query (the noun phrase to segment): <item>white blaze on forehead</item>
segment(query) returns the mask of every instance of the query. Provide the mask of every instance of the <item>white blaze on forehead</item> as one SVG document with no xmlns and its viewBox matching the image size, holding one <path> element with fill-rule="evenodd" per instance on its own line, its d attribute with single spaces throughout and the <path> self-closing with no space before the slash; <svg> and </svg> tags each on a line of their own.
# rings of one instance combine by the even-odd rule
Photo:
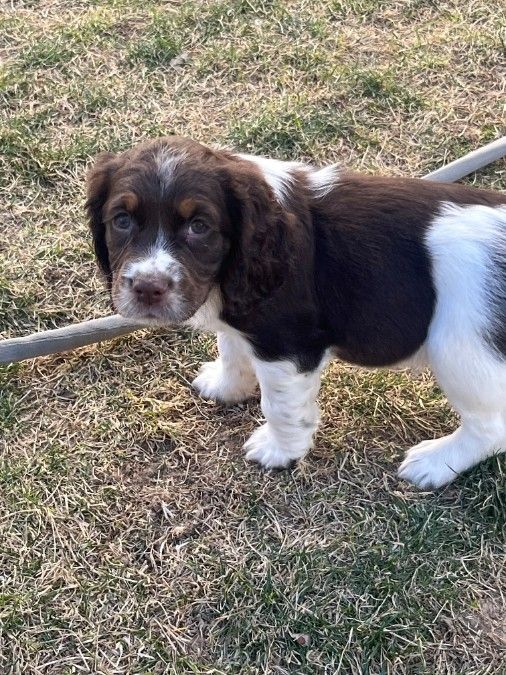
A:
<svg viewBox="0 0 506 675">
<path fill-rule="evenodd" d="M 163 147 L 154 154 L 154 159 L 157 169 L 157 173 L 161 183 L 162 190 L 166 190 L 169 186 L 173 178 L 174 172 L 179 163 L 184 159 L 186 155 L 183 151 L 175 151 L 167 147 Z"/>
<path fill-rule="evenodd" d="M 164 241 L 163 235 L 159 233 L 156 241 L 152 248 L 143 256 L 135 260 L 129 262 L 123 272 L 123 276 L 129 279 L 133 280 L 141 278 L 153 278 L 160 277 L 169 278 L 175 282 L 181 281 L 181 264 L 171 253 Z"/>
<path fill-rule="evenodd" d="M 299 162 L 291 162 L 251 155 L 243 154 L 239 154 L 238 157 L 256 164 L 261 171 L 265 180 L 271 187 L 277 199 L 281 202 L 285 201 L 289 191 L 295 181 L 294 170 L 304 168 L 303 164 Z"/>
</svg>

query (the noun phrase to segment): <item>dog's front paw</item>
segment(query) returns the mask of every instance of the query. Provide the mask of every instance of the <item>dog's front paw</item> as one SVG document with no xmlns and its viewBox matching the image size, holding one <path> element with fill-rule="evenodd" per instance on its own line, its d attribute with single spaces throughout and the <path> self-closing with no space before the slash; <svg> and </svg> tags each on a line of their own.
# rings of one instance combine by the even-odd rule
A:
<svg viewBox="0 0 506 675">
<path fill-rule="evenodd" d="M 425 441 L 408 450 L 398 472 L 399 477 L 412 483 L 422 489 L 433 489 L 441 487 L 454 480 L 459 474 L 460 467 L 455 462 L 454 444 L 451 436 L 443 438 Z"/>
<path fill-rule="evenodd" d="M 246 400 L 254 394 L 256 386 L 256 382 L 253 375 L 245 372 L 239 368 L 236 372 L 231 372 L 224 369 L 220 359 L 203 364 L 198 375 L 192 383 L 192 385 L 204 399 L 214 399 L 226 403 L 235 403 Z"/>
<path fill-rule="evenodd" d="M 282 468 L 286 468 L 292 464 L 300 455 L 295 455 L 280 447 L 279 443 L 275 439 L 272 434 L 268 423 L 265 423 L 254 431 L 244 446 L 247 460 L 256 462 L 266 469 Z"/>
</svg>

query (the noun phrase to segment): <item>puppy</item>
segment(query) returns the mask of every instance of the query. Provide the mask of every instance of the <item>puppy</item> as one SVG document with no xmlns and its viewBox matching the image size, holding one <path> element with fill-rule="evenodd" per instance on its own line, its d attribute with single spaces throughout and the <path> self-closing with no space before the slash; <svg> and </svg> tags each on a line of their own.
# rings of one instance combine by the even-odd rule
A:
<svg viewBox="0 0 506 675">
<path fill-rule="evenodd" d="M 454 184 L 434 183 L 416 179 L 363 176 L 331 166 L 319 169 L 299 163 L 238 154 L 177 137 L 154 140 L 117 155 L 101 154 L 89 172 L 87 209 L 97 260 L 110 289 L 115 310 L 124 316 L 151 325 L 179 324 L 218 333 L 219 359 L 204 365 L 193 385 L 202 396 L 232 403 L 247 399 L 259 383 L 265 424 L 256 429 L 245 445 L 246 456 L 267 468 L 284 467 L 308 453 L 319 421 L 317 398 L 322 370 L 329 359 L 336 357 L 366 367 L 406 366 L 413 360 L 429 365 L 462 421 L 460 428 L 447 437 L 424 441 L 409 450 L 398 474 L 423 489 L 442 486 L 480 461 L 506 449 L 506 195 Z"/>
</svg>

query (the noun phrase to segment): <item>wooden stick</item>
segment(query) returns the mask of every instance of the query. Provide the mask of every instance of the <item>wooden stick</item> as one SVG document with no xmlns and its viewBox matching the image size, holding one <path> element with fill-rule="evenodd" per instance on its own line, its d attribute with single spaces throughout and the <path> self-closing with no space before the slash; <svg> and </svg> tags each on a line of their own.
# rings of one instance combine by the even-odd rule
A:
<svg viewBox="0 0 506 675">
<path fill-rule="evenodd" d="M 449 182 L 453 182 L 501 158 L 506 156 L 506 136 L 504 136 L 474 151 L 473 151 L 441 168 L 434 171 L 423 177 L 427 180 Z"/>
<path fill-rule="evenodd" d="M 128 334 L 144 327 L 143 324 L 124 318 L 119 315 L 111 316 L 75 324 L 59 329 L 43 331 L 24 337 L 0 340 L 0 364 L 9 363 L 65 351 Z M 454 161 L 447 165 L 424 176 L 426 180 L 449 182 L 455 181 L 506 155 L 506 137 L 501 138 Z"/>
<path fill-rule="evenodd" d="M 128 334 L 143 327 L 141 323 L 124 318 L 119 315 L 114 315 L 106 317 L 82 322 L 58 329 L 43 331 L 23 337 L 8 339 L 0 341 L 0 364 L 10 363 L 69 350 Z"/>
</svg>

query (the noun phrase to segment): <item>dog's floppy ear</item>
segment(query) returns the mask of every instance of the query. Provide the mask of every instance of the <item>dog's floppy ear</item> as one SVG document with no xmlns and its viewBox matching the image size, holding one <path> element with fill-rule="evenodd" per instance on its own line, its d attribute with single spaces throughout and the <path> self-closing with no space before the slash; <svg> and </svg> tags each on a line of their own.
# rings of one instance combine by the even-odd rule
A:
<svg viewBox="0 0 506 675">
<path fill-rule="evenodd" d="M 112 275 L 105 235 L 105 225 L 103 221 L 102 212 L 109 190 L 111 177 L 118 165 L 117 156 L 112 153 L 105 152 L 98 155 L 93 164 L 88 171 L 87 178 L 87 199 L 85 204 L 95 252 L 98 264 L 109 286 L 112 282 Z"/>
<path fill-rule="evenodd" d="M 255 169 L 242 166 L 235 160 L 233 169 L 227 172 L 225 186 L 232 229 L 232 247 L 222 270 L 221 283 L 225 312 L 237 315 L 245 315 L 260 301 L 268 297 L 283 283 L 290 260 L 290 214 L 286 213 L 274 196 L 271 189 Z"/>
</svg>

